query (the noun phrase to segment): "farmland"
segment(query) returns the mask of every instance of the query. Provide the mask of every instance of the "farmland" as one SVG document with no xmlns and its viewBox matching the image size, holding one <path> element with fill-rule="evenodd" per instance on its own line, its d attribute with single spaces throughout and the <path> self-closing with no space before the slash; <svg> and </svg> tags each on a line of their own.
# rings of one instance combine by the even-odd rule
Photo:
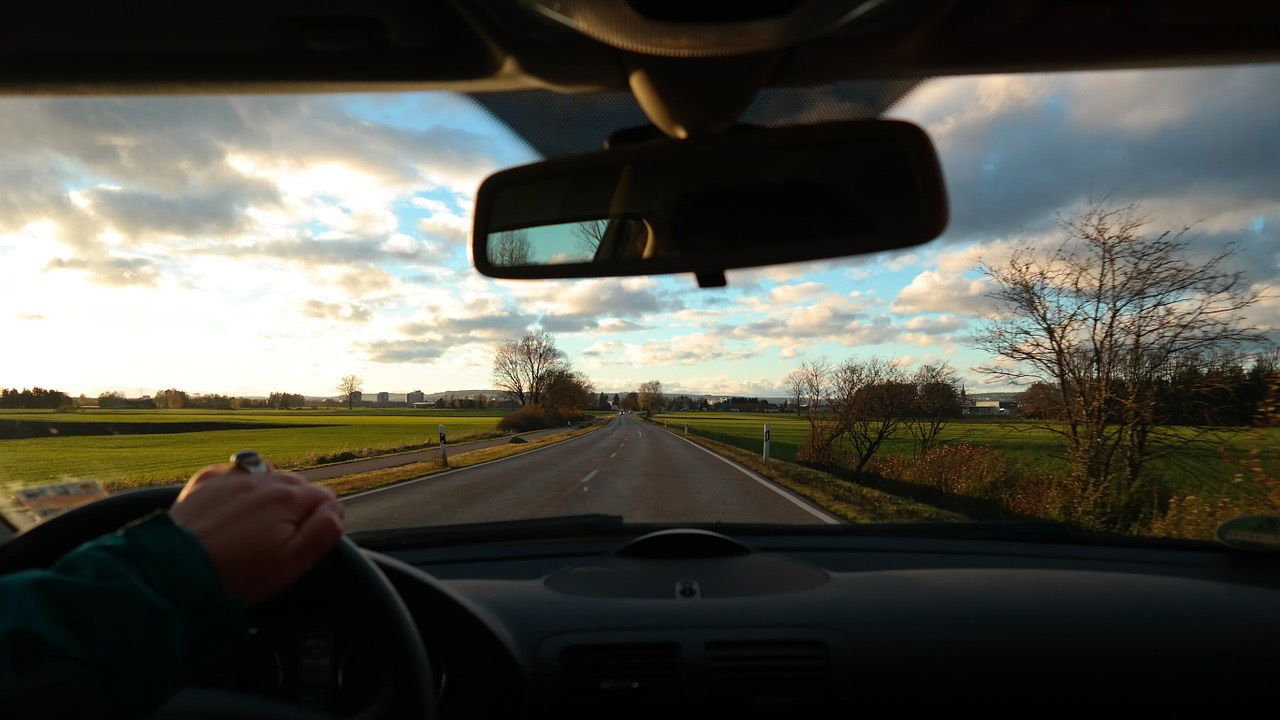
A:
<svg viewBox="0 0 1280 720">
<path fill-rule="evenodd" d="M 0 486 L 5 489 L 72 478 L 98 478 L 109 490 L 179 480 L 208 463 L 223 461 L 235 450 L 250 448 L 258 450 L 282 467 L 299 467 L 435 443 L 438 424 L 445 424 L 450 443 L 496 435 L 496 423 L 506 411 L 379 409 L 342 410 L 256 410 L 234 411 L 173 410 L 83 410 L 66 413 L 39 411 L 0 411 Z M 27 437 L 32 427 L 41 429 L 40 437 Z"/>
<path fill-rule="evenodd" d="M 1223 433 L 1216 442 L 1197 444 L 1180 450 L 1156 462 L 1153 470 L 1170 491 L 1179 494 L 1231 491 L 1237 474 L 1242 472 L 1240 462 L 1251 450 L 1260 450 L 1265 467 L 1273 477 L 1280 475 L 1280 427 Z M 687 422 L 690 432 L 758 453 L 761 449 L 763 423 L 771 425 L 771 456 L 794 463 L 798 449 L 808 434 L 808 425 L 804 418 L 777 413 L 661 413 L 653 419 L 681 431 Z M 1048 431 L 1006 419 L 962 419 L 951 423 L 940 438 L 943 443 L 964 443 L 987 446 L 998 451 L 1020 466 L 1051 472 L 1062 472 L 1066 467 L 1057 437 Z M 915 446 L 909 435 L 903 432 L 887 440 L 881 452 L 886 455 L 916 454 Z"/>
</svg>

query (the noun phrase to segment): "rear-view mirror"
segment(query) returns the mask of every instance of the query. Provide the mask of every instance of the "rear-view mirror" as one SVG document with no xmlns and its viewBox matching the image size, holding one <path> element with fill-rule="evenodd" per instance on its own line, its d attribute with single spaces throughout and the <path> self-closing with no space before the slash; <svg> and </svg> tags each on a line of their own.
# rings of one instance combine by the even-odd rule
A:
<svg viewBox="0 0 1280 720">
<path fill-rule="evenodd" d="M 474 263 L 481 273 L 496 278 L 569 278 L 695 272 L 703 284 L 717 284 L 723 270 L 885 251 L 921 244 L 941 235 L 947 220 L 946 196 L 936 153 L 923 130 L 907 122 L 872 120 L 768 129 L 743 129 L 730 134 L 678 141 L 656 141 L 532 164 L 499 172 L 484 180 L 477 193 L 472 245 Z"/>
</svg>

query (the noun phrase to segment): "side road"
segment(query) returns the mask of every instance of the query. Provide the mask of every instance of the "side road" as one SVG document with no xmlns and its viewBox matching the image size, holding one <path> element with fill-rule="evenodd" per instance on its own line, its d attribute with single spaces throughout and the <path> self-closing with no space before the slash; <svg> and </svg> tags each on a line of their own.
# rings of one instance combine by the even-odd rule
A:
<svg viewBox="0 0 1280 720">
<path fill-rule="evenodd" d="M 440 451 L 439 446 L 426 449 L 343 462 L 294 471 L 309 481 L 313 482 L 360 473 L 401 466 L 439 457 Z M 576 423 L 574 427 L 556 428 L 534 431 L 513 436 L 508 436 L 448 445 L 449 452 L 463 452 L 511 443 L 514 437 L 530 439 L 567 432 L 581 425 Z"/>
</svg>

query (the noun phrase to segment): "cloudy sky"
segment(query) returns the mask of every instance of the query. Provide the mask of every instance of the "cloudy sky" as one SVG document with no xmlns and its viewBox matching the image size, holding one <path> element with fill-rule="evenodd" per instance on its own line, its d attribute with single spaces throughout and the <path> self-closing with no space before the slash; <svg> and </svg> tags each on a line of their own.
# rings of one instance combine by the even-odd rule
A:
<svg viewBox="0 0 1280 720">
<path fill-rule="evenodd" d="M 1280 291 L 1280 66 L 1257 67 L 960 78 L 927 82 L 887 114 L 923 124 L 940 149 L 953 217 L 945 236 L 928 247 L 895 254 L 730 273 L 727 290 L 698 290 L 689 276 L 521 284 L 486 280 L 470 268 L 465 248 L 474 189 L 487 172 L 537 159 L 525 145 L 465 98 L 443 94 L 131 99 L 0 99 L 0 385 L 57 387 L 75 394 L 122 390 L 130 394 L 164 388 L 257 395 L 277 390 L 330 395 L 339 376 L 354 372 L 364 377 L 366 392 L 488 388 L 493 346 L 532 327 L 547 329 L 601 390 L 623 390 L 655 377 L 671 390 L 778 395 L 781 379 L 801 356 L 878 354 L 910 364 L 947 358 L 974 388 L 985 381 L 970 368 L 987 360 L 965 341 L 990 306 L 977 264 L 1026 239 L 1052 240 L 1055 217 L 1092 194 L 1142 202 L 1157 229 L 1195 223 L 1195 243 L 1207 248 L 1237 240 L 1251 283 Z M 1254 322 L 1273 329 L 1280 323 L 1280 292 L 1254 310 Z"/>
</svg>

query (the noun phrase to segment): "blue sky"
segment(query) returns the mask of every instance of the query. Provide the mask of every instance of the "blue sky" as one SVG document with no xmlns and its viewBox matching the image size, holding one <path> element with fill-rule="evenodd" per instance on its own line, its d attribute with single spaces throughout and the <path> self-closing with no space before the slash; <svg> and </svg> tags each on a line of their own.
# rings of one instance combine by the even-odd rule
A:
<svg viewBox="0 0 1280 720">
<path fill-rule="evenodd" d="M 606 391 L 624 390 L 652 378 L 677 391 L 778 395 L 783 376 L 803 357 L 879 354 L 903 364 L 947 360 L 973 389 L 998 388 L 974 368 L 990 361 L 966 342 L 993 307 L 977 264 L 1002 259 L 1016 244 L 1055 242 L 1054 219 L 1091 195 L 1143 203 L 1155 230 L 1193 224 L 1196 242 L 1207 248 L 1236 240 L 1250 281 L 1271 293 L 1250 320 L 1275 331 L 1280 283 L 1275 232 L 1280 214 L 1280 67 L 1254 67 L 954 78 L 925 83 L 887 114 L 924 125 L 939 148 L 953 208 L 946 235 L 929 246 L 899 253 L 732 272 L 727 290 L 699 290 L 689 276 L 549 282 L 496 282 L 471 270 L 466 245 L 474 187 L 492 170 L 537 159 L 528 147 L 466 98 L 440 93 L 344 96 L 0 100 L 0 252 L 7 280 L 0 288 L 0 386 L 54 386 L 74 393 L 149 392 L 172 386 L 195 392 L 331 394 L 339 376 L 357 372 L 370 393 L 489 387 L 493 347 L 531 327 L 550 330 L 573 362 Z"/>
</svg>

